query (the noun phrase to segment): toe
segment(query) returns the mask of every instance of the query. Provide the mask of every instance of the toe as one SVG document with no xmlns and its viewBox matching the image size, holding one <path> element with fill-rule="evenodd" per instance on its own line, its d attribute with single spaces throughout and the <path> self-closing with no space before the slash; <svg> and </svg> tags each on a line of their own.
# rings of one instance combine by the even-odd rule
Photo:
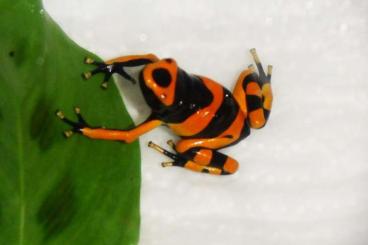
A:
<svg viewBox="0 0 368 245">
<path fill-rule="evenodd" d="M 84 78 L 86 80 L 90 79 L 92 77 L 92 73 L 90 72 L 86 72 L 82 74 L 82 78 Z"/>
<path fill-rule="evenodd" d="M 87 64 L 94 64 L 95 62 L 95 60 L 93 58 L 87 57 L 84 59 L 84 63 Z"/>
</svg>

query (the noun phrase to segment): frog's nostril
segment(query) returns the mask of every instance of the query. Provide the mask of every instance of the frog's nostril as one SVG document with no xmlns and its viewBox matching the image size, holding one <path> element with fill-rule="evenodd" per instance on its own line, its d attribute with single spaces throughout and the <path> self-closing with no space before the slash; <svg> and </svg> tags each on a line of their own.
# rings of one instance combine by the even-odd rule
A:
<svg viewBox="0 0 368 245">
<path fill-rule="evenodd" d="M 166 62 L 170 64 L 173 63 L 173 59 L 169 58 L 168 58 L 164 60 L 166 61 Z"/>
</svg>

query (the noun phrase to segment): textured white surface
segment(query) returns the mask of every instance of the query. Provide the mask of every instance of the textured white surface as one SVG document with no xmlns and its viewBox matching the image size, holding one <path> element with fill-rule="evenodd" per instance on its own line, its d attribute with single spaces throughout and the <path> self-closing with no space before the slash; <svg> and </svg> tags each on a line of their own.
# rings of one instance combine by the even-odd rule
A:
<svg viewBox="0 0 368 245">
<path fill-rule="evenodd" d="M 142 161 L 142 197 L 141 208 L 142 220 L 140 245 L 203 244 L 219 245 L 230 244 L 300 244 L 335 244 L 363 245 L 368 244 L 368 132 L 367 128 L 368 122 L 368 2 L 364 0 L 348 1 L 297 1 L 293 0 L 275 1 L 248 0 L 218 1 L 112 0 L 99 1 L 83 0 L 44 0 L 45 7 L 51 15 L 77 43 L 105 58 L 129 54 L 153 52 L 161 57 L 174 57 L 186 71 L 213 77 L 231 90 L 240 72 L 252 61 L 247 49 L 256 47 L 264 65 L 274 64 L 273 84 L 275 99 L 269 123 L 264 129 L 254 132 L 246 140 L 224 151 L 240 161 L 241 167 L 238 173 L 229 177 L 217 177 L 194 173 L 178 168 L 160 168 L 160 162 L 168 160 L 145 146 L 150 139 L 164 146 L 166 141 L 174 136 L 164 128 L 157 129 L 141 137 Z M 142 120 L 148 112 L 140 100 L 136 87 L 125 82 L 122 87 L 126 103 L 137 122 Z"/>
</svg>

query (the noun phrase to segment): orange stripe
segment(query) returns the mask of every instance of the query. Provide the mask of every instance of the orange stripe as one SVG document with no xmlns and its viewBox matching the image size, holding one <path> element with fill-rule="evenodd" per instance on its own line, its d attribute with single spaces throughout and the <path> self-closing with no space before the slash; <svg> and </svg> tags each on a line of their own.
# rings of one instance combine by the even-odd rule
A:
<svg viewBox="0 0 368 245">
<path fill-rule="evenodd" d="M 273 97 L 271 86 L 269 83 L 264 85 L 263 85 L 262 89 L 262 93 L 264 97 L 264 100 L 263 107 L 268 110 L 271 110 L 272 105 Z"/>
<path fill-rule="evenodd" d="M 223 132 L 219 137 L 229 136 L 229 135 L 233 137 L 231 142 L 235 141 L 236 140 L 240 137 L 240 134 L 244 124 L 246 115 L 245 117 L 244 113 L 240 110 L 239 111 L 236 118 L 235 119 L 228 129 Z"/>
<path fill-rule="evenodd" d="M 198 172 L 201 172 L 202 171 L 204 167 L 202 165 L 196 164 L 196 163 L 192 161 L 188 161 L 185 165 L 184 167 L 191 170 Z"/>
<path fill-rule="evenodd" d="M 244 124 L 246 116 L 242 110 L 239 110 L 237 115 L 235 119 L 228 129 L 223 132 L 219 137 L 210 139 L 188 139 L 179 141 L 176 146 L 176 150 L 180 153 L 184 152 L 192 148 L 197 147 L 202 147 L 212 149 L 218 149 L 230 144 L 239 138 Z M 228 138 L 227 136 L 231 136 L 233 138 Z M 168 125 L 171 127 L 173 125 Z"/>
<path fill-rule="evenodd" d="M 197 163 L 203 165 L 208 165 L 210 163 L 212 156 L 212 150 L 206 149 L 200 149 L 196 154 L 193 160 Z"/>
<path fill-rule="evenodd" d="M 154 55 L 152 54 L 147 54 L 145 55 L 131 55 L 119 57 L 105 61 L 105 64 L 109 65 L 115 62 L 124 62 L 141 59 L 147 59 L 152 61 L 152 62 L 160 60 Z"/>
<path fill-rule="evenodd" d="M 239 166 L 238 162 L 232 158 L 230 157 L 228 157 L 223 167 L 224 170 L 229 173 L 233 173 L 237 171 Z"/>
<path fill-rule="evenodd" d="M 246 94 L 250 95 L 254 95 L 260 97 L 262 96 L 262 94 L 260 86 L 255 82 L 251 82 L 247 84 L 246 89 Z"/>
<path fill-rule="evenodd" d="M 180 153 L 184 152 L 192 148 L 197 147 L 202 147 L 212 149 L 217 149 L 225 146 L 229 144 L 235 140 L 228 138 L 224 137 L 226 138 L 220 138 L 200 139 L 192 139 L 180 140 L 176 145 L 176 150 L 179 154 Z"/>
<path fill-rule="evenodd" d="M 210 90 L 213 95 L 213 99 L 212 103 L 208 106 L 204 108 L 199 110 L 195 113 L 189 117 L 183 122 L 178 124 L 169 124 L 169 126 L 177 135 L 182 136 L 189 136 L 194 135 L 202 131 L 211 121 L 215 115 L 218 109 L 223 101 L 223 89 L 220 85 L 213 81 L 207 78 L 201 77 L 206 87 Z"/>
<path fill-rule="evenodd" d="M 259 108 L 259 109 L 253 111 L 249 113 L 250 125 L 253 128 L 260 128 L 264 126 L 266 121 L 265 120 L 263 108 Z"/>
<path fill-rule="evenodd" d="M 83 135 L 84 135 L 90 138 L 96 139 L 113 140 L 117 140 L 124 141 L 128 143 L 132 142 L 133 141 L 143 134 L 162 124 L 162 122 L 158 120 L 153 120 L 144 123 L 130 130 L 114 130 L 98 128 L 97 129 L 89 128 L 84 128 L 81 130 Z"/>
</svg>

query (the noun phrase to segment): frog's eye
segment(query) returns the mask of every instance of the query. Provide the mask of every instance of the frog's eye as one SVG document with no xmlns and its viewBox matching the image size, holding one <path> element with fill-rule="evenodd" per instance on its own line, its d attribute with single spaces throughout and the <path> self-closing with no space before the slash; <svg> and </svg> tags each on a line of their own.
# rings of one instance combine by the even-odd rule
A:
<svg viewBox="0 0 368 245">
<path fill-rule="evenodd" d="M 143 79 L 146 85 L 154 94 L 159 100 L 163 105 L 169 106 L 173 104 L 175 99 L 176 79 L 177 79 L 178 69 L 175 60 L 171 59 L 169 63 L 167 59 L 165 59 L 148 65 L 144 68 L 143 73 Z"/>
<path fill-rule="evenodd" d="M 161 87 L 165 88 L 169 86 L 171 82 L 172 78 L 168 70 L 163 68 L 160 68 L 153 70 L 152 76 L 155 82 L 155 83 Z"/>
</svg>

